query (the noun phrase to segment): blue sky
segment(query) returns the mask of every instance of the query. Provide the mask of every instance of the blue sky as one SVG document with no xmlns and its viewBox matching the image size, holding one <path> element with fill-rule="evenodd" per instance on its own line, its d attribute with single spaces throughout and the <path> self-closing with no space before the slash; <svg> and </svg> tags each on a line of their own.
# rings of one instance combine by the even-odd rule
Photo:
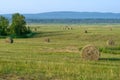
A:
<svg viewBox="0 0 120 80">
<path fill-rule="evenodd" d="M 107 12 L 120 13 L 120 0 L 0 0 L 0 14 L 17 13 L 15 12 L 24 13 L 40 13 L 45 12 L 60 11 L 70 11 L 85 12 Z"/>
</svg>

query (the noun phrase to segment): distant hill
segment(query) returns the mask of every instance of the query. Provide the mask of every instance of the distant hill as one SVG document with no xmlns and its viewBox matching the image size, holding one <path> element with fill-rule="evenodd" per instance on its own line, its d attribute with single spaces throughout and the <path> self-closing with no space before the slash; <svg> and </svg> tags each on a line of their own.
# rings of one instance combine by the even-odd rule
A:
<svg viewBox="0 0 120 80">
<path fill-rule="evenodd" d="M 54 23 L 52 24 L 56 23 L 60 23 L 67 24 L 65 23 L 70 24 L 75 24 L 88 23 L 86 24 L 91 23 L 120 23 L 120 13 L 108 13 L 92 12 L 68 12 L 63 11 L 59 12 L 48 12 L 44 13 L 32 14 L 23 14 L 26 18 L 26 20 L 28 24 L 31 23 L 44 23 L 42 24 L 50 23 Z M 11 21 L 12 14 L 1 14 L 6 17 Z"/>
<path fill-rule="evenodd" d="M 120 19 L 120 13 L 107 13 L 93 12 L 74 12 L 66 11 L 63 11 L 59 12 L 48 12 L 44 13 L 32 14 L 23 14 L 26 18 L 27 19 L 99 19 L 97 18 L 102 19 Z M 1 14 L 10 19 L 11 18 L 11 14 Z"/>
</svg>

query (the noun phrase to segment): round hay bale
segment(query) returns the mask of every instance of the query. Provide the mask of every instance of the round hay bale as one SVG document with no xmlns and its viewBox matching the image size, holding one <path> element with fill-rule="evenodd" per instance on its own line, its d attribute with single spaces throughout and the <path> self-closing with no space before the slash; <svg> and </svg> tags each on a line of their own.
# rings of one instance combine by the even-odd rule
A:
<svg viewBox="0 0 120 80">
<path fill-rule="evenodd" d="M 37 31 L 37 28 L 34 28 L 34 31 Z"/>
<path fill-rule="evenodd" d="M 110 28 L 110 31 L 112 31 L 112 28 Z"/>
<path fill-rule="evenodd" d="M 88 45 L 82 48 L 82 52 L 81 53 L 83 54 L 81 55 L 84 60 L 99 60 L 100 55 L 99 51 L 95 46 L 91 45 Z"/>
<path fill-rule="evenodd" d="M 50 42 L 50 39 L 49 38 L 45 38 L 45 42 Z"/>
<path fill-rule="evenodd" d="M 70 30 L 74 29 L 71 27 L 70 27 L 69 26 Z"/>
<path fill-rule="evenodd" d="M 88 31 L 86 30 L 83 32 L 88 33 Z"/>
<path fill-rule="evenodd" d="M 13 38 L 11 37 L 7 37 L 5 41 L 7 43 L 13 43 Z"/>
<path fill-rule="evenodd" d="M 107 41 L 107 45 L 111 46 L 115 45 L 115 43 L 112 39 Z"/>
</svg>

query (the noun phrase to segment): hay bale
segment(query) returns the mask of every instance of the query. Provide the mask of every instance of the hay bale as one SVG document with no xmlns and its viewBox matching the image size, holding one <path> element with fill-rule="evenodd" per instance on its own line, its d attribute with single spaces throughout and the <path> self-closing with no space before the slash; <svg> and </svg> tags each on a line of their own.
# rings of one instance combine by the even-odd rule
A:
<svg viewBox="0 0 120 80">
<path fill-rule="evenodd" d="M 112 39 L 110 40 L 108 40 L 107 43 L 108 46 L 112 46 L 116 44 L 115 43 Z"/>
<path fill-rule="evenodd" d="M 50 42 L 50 39 L 49 38 L 45 38 L 44 41 L 46 42 Z"/>
<path fill-rule="evenodd" d="M 88 31 L 86 30 L 83 32 L 88 33 Z"/>
<path fill-rule="evenodd" d="M 100 55 L 99 51 L 95 46 L 91 45 L 88 45 L 82 48 L 82 52 L 81 53 L 83 54 L 81 55 L 84 60 L 99 60 Z"/>
<path fill-rule="evenodd" d="M 12 37 L 7 37 L 5 41 L 7 43 L 13 43 L 14 42 Z"/>
<path fill-rule="evenodd" d="M 67 30 L 68 28 L 68 26 L 64 26 L 66 27 L 63 29 Z"/>
<path fill-rule="evenodd" d="M 34 31 L 37 31 L 37 28 L 34 28 Z"/>
<path fill-rule="evenodd" d="M 112 28 L 110 28 L 110 31 L 112 31 Z"/>
<path fill-rule="evenodd" d="M 70 27 L 70 31 L 71 30 L 74 28 Z"/>
<path fill-rule="evenodd" d="M 68 26 L 66 26 L 65 25 L 64 30 L 72 30 L 72 27 Z"/>
</svg>

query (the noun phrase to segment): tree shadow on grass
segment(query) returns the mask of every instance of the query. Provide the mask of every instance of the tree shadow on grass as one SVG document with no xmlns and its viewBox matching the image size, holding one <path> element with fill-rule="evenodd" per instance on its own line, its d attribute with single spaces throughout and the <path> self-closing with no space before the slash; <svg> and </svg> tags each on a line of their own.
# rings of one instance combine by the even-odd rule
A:
<svg viewBox="0 0 120 80">
<path fill-rule="evenodd" d="M 105 61 L 120 61 L 120 58 L 101 58 L 98 60 Z"/>
<path fill-rule="evenodd" d="M 56 36 L 63 35 L 67 35 L 67 33 L 63 33 L 62 31 L 50 31 L 46 32 L 41 32 L 35 33 L 37 34 L 32 37 L 45 37 Z"/>
</svg>

